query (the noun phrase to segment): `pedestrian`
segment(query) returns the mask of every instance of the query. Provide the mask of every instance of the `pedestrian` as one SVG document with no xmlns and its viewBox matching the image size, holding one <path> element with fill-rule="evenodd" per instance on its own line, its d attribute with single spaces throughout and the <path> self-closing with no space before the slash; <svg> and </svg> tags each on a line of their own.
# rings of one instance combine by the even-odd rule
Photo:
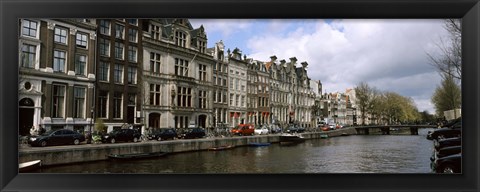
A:
<svg viewBox="0 0 480 192">
<path fill-rule="evenodd" d="M 32 126 L 30 130 L 30 135 L 37 135 L 37 132 L 34 126 Z"/>
<path fill-rule="evenodd" d="M 40 125 L 39 128 L 40 126 L 39 131 L 40 136 L 41 135 L 45 133 L 46 131 L 47 130 Z"/>
</svg>

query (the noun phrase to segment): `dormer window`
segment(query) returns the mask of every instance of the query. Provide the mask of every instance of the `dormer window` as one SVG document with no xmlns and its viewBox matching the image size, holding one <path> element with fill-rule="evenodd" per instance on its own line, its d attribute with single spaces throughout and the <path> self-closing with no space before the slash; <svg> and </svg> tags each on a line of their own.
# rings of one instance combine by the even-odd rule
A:
<svg viewBox="0 0 480 192">
<path fill-rule="evenodd" d="M 156 40 L 160 40 L 161 36 L 161 32 L 160 27 L 152 24 L 151 26 L 150 24 L 151 37 Z"/>
<path fill-rule="evenodd" d="M 198 43 L 199 52 L 204 53 L 206 52 L 206 42 L 202 40 L 199 40 Z"/>
<path fill-rule="evenodd" d="M 182 47 L 186 47 L 186 37 L 187 37 L 185 33 L 180 31 L 176 31 L 175 34 L 175 44 Z"/>
</svg>

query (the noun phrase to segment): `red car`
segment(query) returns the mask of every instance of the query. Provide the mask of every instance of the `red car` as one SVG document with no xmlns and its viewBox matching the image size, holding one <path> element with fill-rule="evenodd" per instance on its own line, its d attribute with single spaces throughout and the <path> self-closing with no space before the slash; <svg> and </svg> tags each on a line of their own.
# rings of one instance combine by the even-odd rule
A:
<svg viewBox="0 0 480 192">
<path fill-rule="evenodd" d="M 239 124 L 239 125 L 231 130 L 231 133 L 234 135 L 253 135 L 254 133 L 254 126 L 250 124 Z"/>
</svg>

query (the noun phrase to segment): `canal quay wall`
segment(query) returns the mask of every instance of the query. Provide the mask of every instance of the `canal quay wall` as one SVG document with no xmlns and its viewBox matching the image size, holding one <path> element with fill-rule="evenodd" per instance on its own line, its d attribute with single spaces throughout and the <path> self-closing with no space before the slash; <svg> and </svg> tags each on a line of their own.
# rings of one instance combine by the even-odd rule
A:
<svg viewBox="0 0 480 192">
<path fill-rule="evenodd" d="M 46 166 L 78 163 L 104 160 L 108 159 L 108 154 L 150 153 L 148 152 L 165 152 L 176 153 L 198 151 L 207 150 L 213 147 L 232 145 L 235 146 L 246 146 L 250 143 L 279 143 L 279 134 L 273 135 L 241 136 L 218 138 L 188 139 L 161 141 L 152 141 L 133 143 L 101 144 L 86 144 L 78 145 L 56 146 L 42 148 L 36 147 L 31 147 L 19 148 L 19 162 L 25 162 L 35 160 L 42 160 L 42 165 Z M 357 134 L 355 128 L 343 128 L 345 129 L 335 130 L 324 132 L 316 132 L 300 133 L 305 139 L 321 139 L 323 134 L 332 137 L 348 134 L 349 135 Z"/>
</svg>

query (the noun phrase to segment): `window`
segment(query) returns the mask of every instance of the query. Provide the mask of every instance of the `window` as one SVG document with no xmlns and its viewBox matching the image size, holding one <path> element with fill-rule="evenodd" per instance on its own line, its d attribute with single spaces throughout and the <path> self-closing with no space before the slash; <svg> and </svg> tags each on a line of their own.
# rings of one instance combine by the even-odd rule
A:
<svg viewBox="0 0 480 192">
<path fill-rule="evenodd" d="M 206 42 L 205 41 L 201 41 L 199 40 L 198 42 L 199 52 L 204 53 L 206 52 Z"/>
<path fill-rule="evenodd" d="M 115 42 L 115 58 L 121 60 L 123 60 L 123 56 L 124 52 L 123 54 L 124 47 L 123 43 L 117 42 Z"/>
<path fill-rule="evenodd" d="M 160 27 L 155 25 L 150 25 L 151 31 L 151 36 L 153 39 L 160 40 L 161 36 L 161 34 Z"/>
<path fill-rule="evenodd" d="M 221 92 L 222 91 L 218 91 L 217 95 L 213 97 L 217 97 L 217 102 L 222 103 Z"/>
<path fill-rule="evenodd" d="M 184 107 L 192 107 L 191 102 L 192 96 L 192 92 L 191 88 L 182 87 L 178 86 L 177 89 L 177 106 Z"/>
<path fill-rule="evenodd" d="M 132 25 L 137 25 L 138 24 L 138 20 L 136 19 L 127 19 L 127 22 Z"/>
<path fill-rule="evenodd" d="M 128 46 L 128 59 L 131 63 L 132 62 L 136 63 L 137 61 L 137 48 L 133 46 Z"/>
<path fill-rule="evenodd" d="M 76 44 L 78 47 L 87 48 L 87 34 L 81 33 L 77 33 L 76 36 Z"/>
<path fill-rule="evenodd" d="M 240 99 L 239 95 L 236 95 L 235 100 L 235 106 L 239 107 L 239 102 L 240 101 L 239 97 Z"/>
<path fill-rule="evenodd" d="M 180 31 L 176 31 L 175 34 L 175 41 L 176 45 L 183 47 L 186 47 L 186 34 Z"/>
<path fill-rule="evenodd" d="M 206 76 L 207 74 L 206 69 L 206 65 L 200 64 L 199 65 L 199 80 L 201 81 L 205 81 L 207 80 Z"/>
<path fill-rule="evenodd" d="M 107 113 L 108 105 L 108 91 L 101 91 L 99 92 L 98 105 L 98 112 L 97 116 L 101 118 L 107 118 L 108 111 Z"/>
<path fill-rule="evenodd" d="M 217 69 L 217 63 L 213 63 L 213 71 L 216 71 Z M 219 63 L 219 65 L 220 65 L 220 64 Z"/>
<path fill-rule="evenodd" d="M 86 75 L 85 73 L 86 69 L 85 71 L 86 63 L 86 56 L 84 55 L 76 55 L 75 62 L 75 73 L 76 75 L 80 75 L 84 76 Z"/>
<path fill-rule="evenodd" d="M 160 96 L 161 94 L 160 89 L 160 85 L 154 84 L 150 84 L 150 105 L 153 105 L 160 106 Z"/>
<path fill-rule="evenodd" d="M 65 90 L 65 86 L 61 85 L 55 85 L 55 84 L 51 86 L 53 86 L 52 92 L 52 100 L 53 98 L 52 105 L 52 117 L 56 118 L 60 118 L 63 117 L 64 113 L 64 109 L 65 107 L 64 102 Z"/>
<path fill-rule="evenodd" d="M 53 70 L 56 72 L 65 72 L 66 51 L 60 51 L 56 50 L 54 51 Z"/>
<path fill-rule="evenodd" d="M 115 64 L 114 69 L 114 83 L 123 83 L 123 65 L 119 64 Z"/>
<path fill-rule="evenodd" d="M 217 80 L 216 76 L 213 76 L 213 84 L 216 85 L 217 85 Z"/>
<path fill-rule="evenodd" d="M 175 75 L 182 76 L 188 76 L 187 71 L 188 73 L 188 61 L 181 59 L 175 58 Z"/>
<path fill-rule="evenodd" d="M 223 86 L 226 86 L 227 84 L 227 79 L 223 79 Z"/>
<path fill-rule="evenodd" d="M 201 109 L 206 109 L 207 107 L 207 94 L 206 96 L 207 92 L 205 91 L 200 91 L 202 90 L 198 91 L 199 93 L 198 98 L 199 98 L 198 102 L 199 106 L 197 106 Z"/>
<path fill-rule="evenodd" d="M 102 61 L 101 62 L 100 60 L 99 65 L 98 77 L 100 81 L 107 81 L 108 83 L 109 79 L 109 63 Z"/>
<path fill-rule="evenodd" d="M 245 85 L 242 85 L 241 88 L 242 91 L 245 91 Z"/>
<path fill-rule="evenodd" d="M 154 73 L 160 73 L 160 61 L 161 55 L 159 53 L 155 53 L 151 52 L 150 55 L 150 71 Z"/>
<path fill-rule="evenodd" d="M 239 90 L 239 79 L 235 79 L 235 89 L 238 90 Z"/>
<path fill-rule="evenodd" d="M 110 41 L 106 39 L 100 38 L 99 41 L 99 47 L 100 55 L 105 56 L 109 56 L 110 54 Z"/>
<path fill-rule="evenodd" d="M 21 66 L 24 67 L 29 68 L 33 68 L 35 67 L 36 53 L 36 46 L 28 44 L 23 44 L 22 49 L 21 62 Z"/>
<path fill-rule="evenodd" d="M 115 26 L 115 37 L 120 39 L 124 39 L 124 31 L 125 27 L 123 25 L 117 24 Z"/>
<path fill-rule="evenodd" d="M 223 95 L 223 100 L 222 98 L 223 103 L 227 104 L 226 103 L 227 101 L 226 100 L 227 96 L 226 98 L 226 92 L 224 92 Z"/>
<path fill-rule="evenodd" d="M 122 118 L 121 113 L 122 115 L 122 92 L 114 92 L 113 101 L 114 104 L 113 109 L 113 118 Z"/>
<path fill-rule="evenodd" d="M 129 31 L 129 41 L 132 42 L 137 42 L 137 30 L 132 28 L 130 28 Z"/>
<path fill-rule="evenodd" d="M 110 35 L 110 21 L 106 20 L 100 20 L 100 33 L 106 35 Z"/>
<path fill-rule="evenodd" d="M 231 92 L 230 97 L 230 106 L 233 106 L 234 93 L 233 95 Z"/>
<path fill-rule="evenodd" d="M 137 71 L 136 67 L 128 67 L 127 81 L 129 81 L 126 83 L 131 84 L 136 84 L 136 77 Z"/>
<path fill-rule="evenodd" d="M 54 30 L 54 41 L 58 43 L 67 44 L 67 29 L 63 28 L 61 28 L 55 27 Z"/>
<path fill-rule="evenodd" d="M 22 35 L 35 38 L 37 37 L 37 26 L 38 28 L 37 22 L 28 20 L 23 20 L 22 25 Z"/>
<path fill-rule="evenodd" d="M 241 99 L 241 107 L 245 107 L 245 96 L 242 96 Z"/>
<path fill-rule="evenodd" d="M 85 104 L 85 88 L 79 87 L 74 87 L 74 106 L 73 117 L 76 118 L 84 118 Z"/>
</svg>

